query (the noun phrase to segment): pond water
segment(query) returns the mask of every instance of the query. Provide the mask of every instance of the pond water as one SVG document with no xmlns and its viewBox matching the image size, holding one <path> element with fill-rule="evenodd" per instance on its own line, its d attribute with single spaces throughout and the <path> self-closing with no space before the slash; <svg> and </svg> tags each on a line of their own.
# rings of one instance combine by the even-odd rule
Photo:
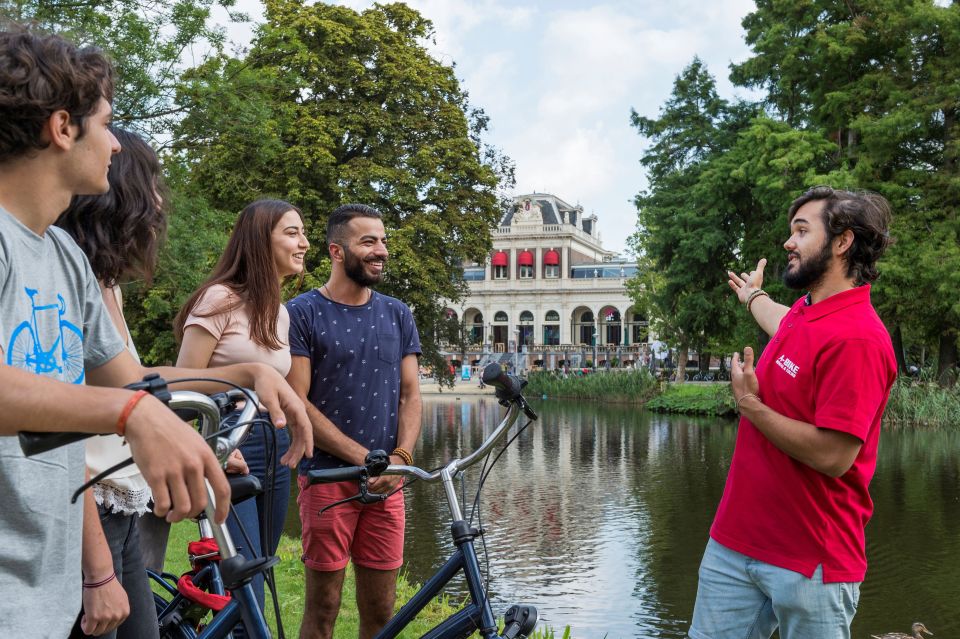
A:
<svg viewBox="0 0 960 639">
<path fill-rule="evenodd" d="M 652 414 L 636 407 L 556 400 L 535 403 L 540 416 L 501 457 L 482 491 L 482 521 L 489 558 L 490 592 L 498 615 L 511 603 L 529 603 L 538 607 L 542 623 L 560 632 L 568 625 L 576 638 L 684 637 L 693 610 L 699 562 L 723 487 L 735 441 L 736 421 Z M 939 637 L 960 637 L 960 433 L 949 431 L 886 430 L 882 433 L 878 467 L 871 489 L 877 510 L 867 529 L 869 568 L 853 630 L 855 639 L 895 630 L 907 633 L 913 621 L 922 621 Z M 428 469 L 471 452 L 495 426 L 504 410 L 490 398 L 424 397 L 423 433 L 414 454 L 418 464 Z M 422 582 L 440 566 L 453 547 L 449 533 L 449 516 L 440 484 L 420 484 L 407 489 L 406 569 L 412 580 Z M 465 491 L 472 501 L 480 469 L 477 465 L 467 473 Z"/>
</svg>

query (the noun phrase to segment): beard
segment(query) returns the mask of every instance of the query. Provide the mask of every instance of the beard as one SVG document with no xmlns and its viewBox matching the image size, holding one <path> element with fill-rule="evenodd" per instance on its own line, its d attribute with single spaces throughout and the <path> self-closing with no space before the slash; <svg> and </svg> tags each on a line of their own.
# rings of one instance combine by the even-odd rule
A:
<svg viewBox="0 0 960 639">
<path fill-rule="evenodd" d="M 817 285 L 823 278 L 833 258 L 832 253 L 831 240 L 827 239 L 817 253 L 808 259 L 800 258 L 791 269 L 790 262 L 783 274 L 783 282 L 789 288 L 797 290 L 809 290 Z"/>
<path fill-rule="evenodd" d="M 352 281 L 361 286 L 368 287 L 378 284 L 383 280 L 383 271 L 375 275 L 368 274 L 365 269 L 364 260 L 360 258 L 348 249 L 344 248 L 344 269 L 345 273 Z M 387 259 L 383 258 L 384 267 Z"/>
</svg>

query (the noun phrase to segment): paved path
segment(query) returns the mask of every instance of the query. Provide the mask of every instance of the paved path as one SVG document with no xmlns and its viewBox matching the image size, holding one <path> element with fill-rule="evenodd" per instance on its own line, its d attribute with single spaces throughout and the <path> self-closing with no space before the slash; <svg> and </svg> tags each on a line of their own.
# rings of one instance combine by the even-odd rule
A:
<svg viewBox="0 0 960 639">
<path fill-rule="evenodd" d="M 445 386 L 441 390 L 439 384 L 428 378 L 420 381 L 420 386 L 421 394 L 425 395 L 462 396 L 494 395 L 494 389 L 488 385 L 483 389 L 479 388 L 478 380 L 464 381 L 458 380 L 452 389 Z"/>
</svg>

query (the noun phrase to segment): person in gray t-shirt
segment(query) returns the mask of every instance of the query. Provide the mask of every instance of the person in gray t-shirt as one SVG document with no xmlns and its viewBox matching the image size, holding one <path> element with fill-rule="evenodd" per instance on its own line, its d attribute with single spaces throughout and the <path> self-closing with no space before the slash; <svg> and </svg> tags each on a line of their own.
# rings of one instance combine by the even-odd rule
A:
<svg viewBox="0 0 960 639">
<path fill-rule="evenodd" d="M 198 433 L 181 421 L 158 400 L 122 388 L 147 372 L 130 357 L 104 311 L 99 290 L 87 260 L 67 235 L 51 226 L 75 195 L 107 192 L 109 159 L 121 149 L 108 127 L 111 118 L 112 70 L 104 56 L 95 49 L 80 49 L 56 36 L 40 36 L 23 29 L 0 32 L 0 355 L 0 590 L 0 637 L 65 637 L 69 632 L 81 603 L 82 576 L 84 610 L 97 609 L 96 623 L 83 630 L 96 635 L 115 627 L 126 614 L 126 601 L 104 595 L 115 592 L 110 552 L 101 538 L 84 545 L 81 561 L 81 509 L 69 505 L 71 491 L 84 481 L 83 445 L 74 445 L 25 459 L 14 436 L 20 430 L 123 434 L 154 495 L 156 513 L 174 522 L 202 509 L 207 500 L 205 478 L 213 488 L 218 522 L 226 518 L 230 489 L 215 457 Z M 291 419 L 293 441 L 285 462 L 293 466 L 313 444 L 303 405 L 274 369 L 242 365 L 218 370 L 216 376 L 246 386 L 253 385 L 278 426 Z M 199 376 L 209 372 L 160 368 L 161 375 Z"/>
</svg>

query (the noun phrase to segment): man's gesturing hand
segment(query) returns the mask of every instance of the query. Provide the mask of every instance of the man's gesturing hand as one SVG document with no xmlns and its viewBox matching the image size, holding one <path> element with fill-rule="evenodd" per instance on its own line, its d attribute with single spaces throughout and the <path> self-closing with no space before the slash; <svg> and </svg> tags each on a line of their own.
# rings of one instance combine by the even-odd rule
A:
<svg viewBox="0 0 960 639">
<path fill-rule="evenodd" d="M 762 257 L 758 262 L 756 268 L 749 273 L 742 273 L 738 275 L 732 271 L 728 271 L 728 283 L 731 288 L 736 294 L 741 304 L 745 304 L 750 293 L 758 289 L 762 288 L 763 280 L 763 273 L 767 260 Z"/>
<path fill-rule="evenodd" d="M 198 514 L 207 504 L 206 478 L 213 490 L 216 505 L 215 522 L 224 523 L 230 505 L 230 488 L 224 473 L 210 447 L 194 428 L 184 422 L 153 396 L 146 396 L 135 406 L 128 419 L 125 435 L 134 458 L 153 493 L 156 515 L 173 522 Z"/>
<path fill-rule="evenodd" d="M 731 379 L 731 386 L 734 397 L 737 401 L 749 394 L 757 395 L 759 391 L 759 384 L 754 367 L 754 353 L 751 347 L 747 346 L 744 350 L 743 360 L 741 363 L 739 353 L 734 353 L 732 358 Z"/>
</svg>

